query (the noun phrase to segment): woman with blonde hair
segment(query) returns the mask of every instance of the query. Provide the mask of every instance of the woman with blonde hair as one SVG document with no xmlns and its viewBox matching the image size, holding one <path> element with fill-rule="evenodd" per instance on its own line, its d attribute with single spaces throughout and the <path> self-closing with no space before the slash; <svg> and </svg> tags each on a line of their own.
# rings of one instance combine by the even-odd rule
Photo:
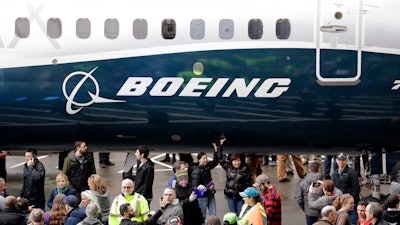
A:
<svg viewBox="0 0 400 225">
<path fill-rule="evenodd" d="M 56 194 L 52 203 L 52 207 L 50 211 L 45 212 L 44 217 L 44 224 L 47 225 L 62 225 L 64 220 L 67 216 L 67 212 L 64 201 L 66 196 L 65 195 L 60 193 L 61 194 Z"/>
<path fill-rule="evenodd" d="M 59 173 L 56 177 L 56 182 L 57 184 L 55 188 L 53 188 L 50 194 L 47 204 L 47 205 L 51 210 L 53 203 L 53 201 L 56 195 L 60 193 L 66 195 L 64 196 L 73 195 L 79 197 L 77 192 L 73 187 L 69 185 L 69 181 L 67 176 L 63 173 Z"/>
<path fill-rule="evenodd" d="M 100 175 L 96 174 L 92 174 L 88 179 L 88 184 L 90 189 L 95 195 L 97 198 L 99 208 L 100 206 L 101 214 L 101 219 L 104 225 L 108 225 L 108 218 L 110 210 L 110 195 L 106 185 L 104 181 Z"/>
<path fill-rule="evenodd" d="M 336 208 L 337 212 L 337 216 L 335 225 L 352 225 L 351 222 L 348 212 L 353 211 L 355 205 L 354 200 L 354 198 L 349 194 L 345 194 L 341 195 L 334 200 L 333 205 Z"/>
</svg>

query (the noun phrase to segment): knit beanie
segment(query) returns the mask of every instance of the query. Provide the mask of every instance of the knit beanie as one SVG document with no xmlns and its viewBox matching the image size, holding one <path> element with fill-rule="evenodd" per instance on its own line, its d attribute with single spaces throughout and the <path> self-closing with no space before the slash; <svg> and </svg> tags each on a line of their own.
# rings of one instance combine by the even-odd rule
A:
<svg viewBox="0 0 400 225">
<path fill-rule="evenodd" d="M 181 170 L 176 173 L 177 181 L 178 182 L 179 182 L 184 179 L 188 180 L 188 172 L 185 170 Z"/>
<path fill-rule="evenodd" d="M 392 181 L 389 189 L 390 191 L 390 194 L 396 194 L 400 193 L 400 183 L 396 182 L 393 181 L 393 183 Z"/>
</svg>

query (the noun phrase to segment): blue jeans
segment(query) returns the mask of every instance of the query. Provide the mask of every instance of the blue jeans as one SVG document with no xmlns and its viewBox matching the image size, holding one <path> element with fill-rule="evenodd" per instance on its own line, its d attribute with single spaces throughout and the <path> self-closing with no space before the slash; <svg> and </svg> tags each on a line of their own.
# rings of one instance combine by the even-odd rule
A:
<svg viewBox="0 0 400 225">
<path fill-rule="evenodd" d="M 307 225 L 311 225 L 317 222 L 318 221 L 318 217 L 308 216 L 306 214 L 306 221 Z"/>
<path fill-rule="evenodd" d="M 330 174 L 332 173 L 330 173 L 332 162 L 332 157 L 334 160 L 336 159 L 336 156 L 333 157 L 332 155 L 325 155 L 324 164 L 324 168 L 323 175 L 324 177 L 328 176 L 332 176 Z M 334 162 L 333 169 L 335 172 L 338 168 L 338 166 L 336 162 L 337 161 L 334 161 Z"/>
<path fill-rule="evenodd" d="M 198 198 L 199 206 L 201 210 L 203 215 L 204 221 L 206 220 L 206 215 L 207 207 L 209 210 L 209 215 L 213 215 L 216 216 L 216 203 L 214 195 L 210 195 L 212 196 L 202 198 Z"/>
<path fill-rule="evenodd" d="M 231 197 L 227 197 L 228 199 L 228 204 L 230 212 L 234 212 L 239 216 L 241 209 L 244 203 L 245 202 L 241 199 L 234 199 Z"/>
<path fill-rule="evenodd" d="M 99 161 L 100 163 L 104 163 L 109 161 L 109 157 L 110 153 L 108 153 L 100 152 L 99 155 Z"/>
</svg>

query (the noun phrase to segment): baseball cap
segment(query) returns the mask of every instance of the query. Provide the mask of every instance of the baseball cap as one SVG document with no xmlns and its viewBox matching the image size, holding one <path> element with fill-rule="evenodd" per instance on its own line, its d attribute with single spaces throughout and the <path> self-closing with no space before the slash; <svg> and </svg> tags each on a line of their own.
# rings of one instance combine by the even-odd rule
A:
<svg viewBox="0 0 400 225">
<path fill-rule="evenodd" d="M 249 187 L 247 188 L 242 192 L 241 192 L 238 194 L 242 197 L 255 197 L 259 196 L 259 194 L 257 190 L 258 189 L 256 189 L 253 187 Z"/>
<path fill-rule="evenodd" d="M 337 154 L 336 157 L 338 159 L 342 159 L 340 160 L 347 159 L 347 155 L 345 153 L 341 152 Z"/>
<path fill-rule="evenodd" d="M 74 207 L 74 208 L 79 206 L 79 199 L 74 195 L 69 195 L 65 197 L 64 202 L 66 204 L 72 207 Z"/>
<path fill-rule="evenodd" d="M 254 184 L 253 183 L 253 187 L 257 187 L 256 188 L 258 187 L 265 182 L 268 182 L 269 181 L 269 177 L 266 175 L 262 174 L 258 176 L 257 177 Z"/>
<path fill-rule="evenodd" d="M 230 212 L 229 212 L 225 214 L 223 218 L 224 223 L 226 220 L 229 224 L 233 224 L 237 223 L 238 219 L 236 213 Z"/>
</svg>

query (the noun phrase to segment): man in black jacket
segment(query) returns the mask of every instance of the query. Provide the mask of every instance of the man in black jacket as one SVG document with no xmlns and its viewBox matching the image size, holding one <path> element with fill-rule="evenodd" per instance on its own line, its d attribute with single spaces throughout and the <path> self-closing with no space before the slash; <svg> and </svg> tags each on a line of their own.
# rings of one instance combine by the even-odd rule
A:
<svg viewBox="0 0 400 225">
<path fill-rule="evenodd" d="M 145 197 L 148 202 L 149 206 L 153 197 L 153 193 L 154 169 L 154 163 L 148 158 L 149 152 L 149 147 L 145 145 L 142 145 L 137 148 L 135 155 L 138 161 L 137 165 L 135 183 L 135 189 L 134 187 L 135 192 L 141 194 Z"/>
<path fill-rule="evenodd" d="M 93 154 L 86 149 L 88 149 L 86 143 L 82 141 L 75 141 L 74 146 L 75 150 L 71 151 L 65 159 L 63 167 L 63 172 L 67 175 L 71 185 L 79 194 L 85 190 L 89 190 L 88 179 L 92 174 L 96 174 L 96 170 L 94 162 Z"/>
<path fill-rule="evenodd" d="M 5 209 L 1 212 L 0 213 L 0 225 L 11 225 L 9 224 L 18 225 L 26 225 L 27 221 L 26 217 L 25 216 L 21 211 L 21 210 L 17 208 L 17 197 L 11 195 L 5 198 Z"/>
<path fill-rule="evenodd" d="M 358 179 L 358 172 L 347 165 L 347 155 L 344 153 L 338 153 L 336 156 L 336 162 L 338 166 L 338 169 L 334 171 L 333 176 L 333 181 L 336 187 L 340 189 L 344 194 L 349 194 L 353 196 L 354 200 L 354 204 L 357 205 L 359 200 L 360 187 Z M 358 220 L 358 216 L 356 208 L 354 206 L 354 210 L 349 212 L 350 219 L 353 225 L 356 225 Z"/>
<path fill-rule="evenodd" d="M 23 186 L 19 196 L 28 199 L 30 206 L 33 206 L 33 208 L 40 208 L 44 211 L 45 205 L 45 193 L 44 189 L 45 177 L 45 168 L 43 164 L 39 160 L 37 157 L 37 150 L 33 148 L 29 148 L 25 153 L 25 158 L 26 162 L 23 169 Z"/>
</svg>

